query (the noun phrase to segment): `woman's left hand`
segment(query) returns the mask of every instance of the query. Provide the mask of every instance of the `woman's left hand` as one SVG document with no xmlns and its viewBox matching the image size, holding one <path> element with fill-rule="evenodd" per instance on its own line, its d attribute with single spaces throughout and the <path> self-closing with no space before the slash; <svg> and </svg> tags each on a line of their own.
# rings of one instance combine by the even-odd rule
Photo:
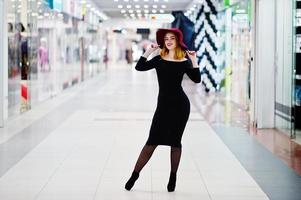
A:
<svg viewBox="0 0 301 200">
<path fill-rule="evenodd" d="M 188 56 L 192 61 L 196 61 L 196 52 L 194 51 L 187 51 L 189 50 L 186 51 Z"/>
<path fill-rule="evenodd" d="M 186 51 L 189 58 L 192 62 L 194 68 L 198 68 L 196 53 L 195 51 L 187 51 L 189 50 Z"/>
</svg>

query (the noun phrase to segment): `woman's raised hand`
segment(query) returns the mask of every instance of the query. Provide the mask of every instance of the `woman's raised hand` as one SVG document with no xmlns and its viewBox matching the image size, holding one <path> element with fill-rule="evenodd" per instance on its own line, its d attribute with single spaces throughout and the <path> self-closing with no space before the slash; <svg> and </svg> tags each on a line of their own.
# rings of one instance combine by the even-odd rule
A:
<svg viewBox="0 0 301 200">
<path fill-rule="evenodd" d="M 193 67 L 198 68 L 197 60 L 196 53 L 195 51 L 189 51 L 187 50 L 186 52 L 191 61 L 192 61 Z"/>
<path fill-rule="evenodd" d="M 147 58 L 147 57 L 159 48 L 159 46 L 157 44 L 151 43 L 148 47 L 146 51 L 143 56 Z"/>
<path fill-rule="evenodd" d="M 148 50 L 152 53 L 153 52 L 159 48 L 159 45 L 152 43 L 151 43 L 148 48 L 147 50 Z"/>
<path fill-rule="evenodd" d="M 196 52 L 194 51 L 188 51 L 189 50 L 186 51 L 188 56 L 191 60 L 196 60 Z"/>
</svg>

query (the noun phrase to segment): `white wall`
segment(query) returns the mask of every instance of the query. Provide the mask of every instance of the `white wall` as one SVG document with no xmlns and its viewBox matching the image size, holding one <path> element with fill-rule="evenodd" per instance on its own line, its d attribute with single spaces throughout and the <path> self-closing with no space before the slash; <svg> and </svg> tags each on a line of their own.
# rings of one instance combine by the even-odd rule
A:
<svg viewBox="0 0 301 200">
<path fill-rule="evenodd" d="M 4 39 L 3 34 L 1 30 L 0 35 L 0 127 L 3 127 L 4 122 L 3 109 L 3 97 L 4 99 L 3 90 L 3 67 L 2 67 L 4 63 L 3 60 L 3 37 Z M 0 0 L 0 29 L 2 29 L 4 25 L 3 22 L 3 0 Z"/>
<path fill-rule="evenodd" d="M 256 13 L 256 0 L 252 0 L 252 4 L 254 9 L 251 11 L 253 17 L 251 23 L 252 36 L 251 42 L 252 40 L 251 56 L 253 59 L 253 61 L 251 61 L 250 78 L 250 94 L 251 92 L 250 99 L 250 121 L 253 122 L 255 121 L 255 73 L 256 69 L 255 71 L 256 51 L 256 17 L 257 17 L 255 13 Z"/>
<path fill-rule="evenodd" d="M 256 57 L 255 66 L 256 68 L 254 73 L 255 77 L 255 89 L 254 100 L 255 105 L 254 120 L 258 128 L 274 128 L 274 112 L 275 90 L 275 77 L 274 73 L 275 69 L 275 16 L 275 0 L 257 0 L 256 3 Z"/>
<path fill-rule="evenodd" d="M 7 103 L 8 87 L 7 89 L 8 81 L 8 77 L 7 60 L 8 56 L 7 43 L 7 33 L 6 12 L 6 1 L 4 0 L 0 0 L 0 31 L 1 29 L 0 33 L 0 127 L 3 127 L 5 119 L 7 119 L 7 112 L 8 112 L 7 107 Z"/>
</svg>

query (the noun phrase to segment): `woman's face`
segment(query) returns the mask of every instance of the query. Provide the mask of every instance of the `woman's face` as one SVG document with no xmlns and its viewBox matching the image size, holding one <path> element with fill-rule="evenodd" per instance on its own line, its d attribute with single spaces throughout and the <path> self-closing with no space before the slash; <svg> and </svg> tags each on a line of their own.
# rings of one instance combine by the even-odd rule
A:
<svg viewBox="0 0 301 200">
<path fill-rule="evenodd" d="M 171 33 L 167 33 L 166 35 L 165 33 L 164 39 L 165 45 L 168 50 L 172 50 L 176 48 L 177 44 L 176 38 L 175 34 Z"/>
</svg>

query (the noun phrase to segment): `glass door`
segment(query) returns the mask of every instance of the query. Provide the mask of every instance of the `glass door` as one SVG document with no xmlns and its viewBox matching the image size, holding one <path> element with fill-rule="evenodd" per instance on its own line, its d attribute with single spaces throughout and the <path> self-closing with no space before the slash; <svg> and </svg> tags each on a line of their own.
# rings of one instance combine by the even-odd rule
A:
<svg viewBox="0 0 301 200">
<path fill-rule="evenodd" d="M 8 37 L 8 95 L 8 116 L 10 117 L 18 114 L 23 111 L 27 110 L 27 97 L 27 91 L 24 86 L 22 91 L 22 85 L 21 78 L 26 83 L 28 73 L 28 69 L 27 46 L 28 36 L 27 11 L 27 0 L 23 0 L 17 1 L 13 0 L 9 0 L 7 3 L 7 15 Z"/>
<path fill-rule="evenodd" d="M 292 100 L 292 77 L 293 61 L 292 57 L 293 53 L 293 45 L 292 41 L 293 35 L 292 27 L 293 21 L 292 15 L 293 7 L 293 1 L 276 1 L 276 10 L 275 21 L 276 25 L 275 56 L 275 127 L 285 133 L 293 137 L 292 132 L 292 107 L 293 109 Z"/>
<path fill-rule="evenodd" d="M 293 41 L 294 46 L 293 49 L 293 61 L 292 82 L 293 87 L 292 88 L 292 103 L 293 107 L 292 112 L 293 110 L 292 117 L 293 117 L 292 124 L 292 129 L 291 134 L 294 139 L 295 137 L 297 141 L 301 142 L 301 87 L 301 34 L 301 1 L 299 0 L 294 0 L 293 3 L 293 14 L 292 14 L 294 22 L 293 27 L 293 36 L 294 34 Z"/>
</svg>

